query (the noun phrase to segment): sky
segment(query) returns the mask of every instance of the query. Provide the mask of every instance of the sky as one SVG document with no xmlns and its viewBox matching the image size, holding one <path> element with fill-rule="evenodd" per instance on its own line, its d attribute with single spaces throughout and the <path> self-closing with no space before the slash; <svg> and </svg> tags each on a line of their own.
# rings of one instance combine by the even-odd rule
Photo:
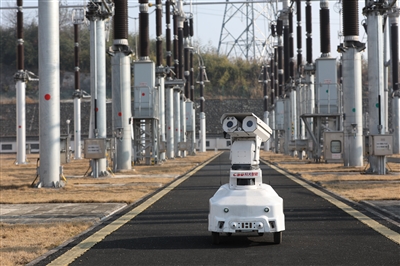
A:
<svg viewBox="0 0 400 266">
<path fill-rule="evenodd" d="M 201 46 L 211 46 L 217 48 L 220 39 L 226 5 L 224 0 L 218 0 L 214 1 L 208 0 L 192 0 L 192 6 L 189 5 L 190 1 L 184 1 L 184 11 L 187 13 L 192 12 L 194 20 L 194 43 L 200 43 Z M 342 5 L 337 1 L 329 1 L 330 14 L 331 52 L 331 57 L 339 57 L 336 49 L 340 42 L 339 34 L 342 31 L 340 10 Z M 312 19 L 313 55 L 314 59 L 320 57 L 319 24 L 319 1 L 312 1 L 312 7 L 313 15 Z M 231 17 L 231 20 L 225 24 L 225 29 L 232 33 L 236 37 L 245 30 L 245 18 L 241 15 L 233 17 L 228 13 L 226 18 Z M 139 12 L 138 1 L 128 1 L 129 11 L 129 32 L 136 32 L 138 28 L 138 19 Z M 260 19 L 255 22 L 256 28 L 255 35 L 262 39 L 269 35 L 269 21 L 266 19 Z M 359 31 L 360 42 L 367 42 L 367 36 L 361 24 L 365 17 L 361 14 L 365 1 L 359 1 L 359 18 L 360 24 Z M 306 56 L 306 47 L 305 42 L 306 38 L 305 27 L 305 2 L 302 0 L 302 35 L 303 45 L 302 52 L 304 60 Z M 155 38 L 155 7 L 150 7 L 150 37 Z M 61 2 L 66 5 L 86 5 L 87 1 L 81 0 L 65 0 Z M 0 7 L 8 7 L 16 5 L 16 0 L 0 0 Z M 37 17 L 37 9 L 24 9 L 24 16 Z M 38 0 L 23 0 L 24 6 L 38 6 Z M 294 26 L 295 58 L 297 53 L 296 42 L 296 15 L 294 14 Z M 10 10 L 0 9 L 0 24 L 4 23 L 3 16 L 4 12 L 10 12 Z M 269 9 L 264 12 L 267 16 L 274 17 L 275 15 L 273 10 Z M 254 8 L 256 12 L 267 5 L 254 4 Z M 195 3 L 220 2 L 222 4 L 197 4 Z M 279 3 L 277 9 L 282 9 L 281 4 Z M 235 4 L 234 7 L 240 7 L 242 4 Z M 163 35 L 165 33 L 165 25 L 163 25 Z M 155 0 L 148 1 L 154 4 Z M 368 57 L 365 51 L 363 56 Z M 163 17 L 163 24 L 165 23 L 165 17 Z M 239 0 L 232 0 L 232 3 Z M 227 6 L 232 8 L 232 5 Z"/>
</svg>

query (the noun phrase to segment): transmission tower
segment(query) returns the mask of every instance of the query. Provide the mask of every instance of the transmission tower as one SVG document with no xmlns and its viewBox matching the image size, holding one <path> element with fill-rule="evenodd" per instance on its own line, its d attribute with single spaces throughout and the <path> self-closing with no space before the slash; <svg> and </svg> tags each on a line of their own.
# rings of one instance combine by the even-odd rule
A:
<svg viewBox="0 0 400 266">
<path fill-rule="evenodd" d="M 246 3 L 240 2 L 228 2 L 227 0 L 225 8 L 218 47 L 218 54 L 224 54 L 233 57 L 241 57 L 247 60 L 263 60 L 264 55 L 270 51 L 272 47 L 272 38 L 269 38 L 269 24 L 275 19 L 276 9 L 276 2 L 270 1 L 247 1 Z"/>
</svg>

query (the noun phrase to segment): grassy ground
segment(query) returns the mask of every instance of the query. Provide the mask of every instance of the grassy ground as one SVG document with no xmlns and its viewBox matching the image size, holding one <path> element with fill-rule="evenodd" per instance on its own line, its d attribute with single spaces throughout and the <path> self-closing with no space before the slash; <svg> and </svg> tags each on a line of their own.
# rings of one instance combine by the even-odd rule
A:
<svg viewBox="0 0 400 266">
<path fill-rule="evenodd" d="M 355 201 L 372 200 L 400 200 L 400 163 L 388 163 L 387 168 L 391 169 L 391 173 L 386 175 L 380 175 L 364 174 L 364 170 L 366 166 L 360 167 L 346 167 L 341 164 L 337 164 L 315 163 L 309 160 L 305 160 L 301 161 L 297 158 L 286 155 L 269 152 L 261 151 L 261 158 L 271 162 L 275 163 L 280 167 L 294 174 L 300 174 L 303 178 L 316 183 L 336 193 Z M 400 155 L 394 155 L 393 157 L 400 158 Z"/>
<path fill-rule="evenodd" d="M 45 188 L 38 189 L 30 187 L 36 176 L 36 161 L 39 154 L 28 154 L 29 164 L 15 166 L 15 154 L 8 155 L 0 154 L 0 203 L 5 204 L 28 203 L 50 203 L 115 202 L 123 202 L 129 204 L 138 200 L 148 194 L 169 183 L 179 176 L 215 155 L 214 151 L 191 156 L 169 160 L 162 164 L 149 166 L 143 165 L 135 165 L 133 171 L 118 173 L 105 178 L 83 177 L 89 166 L 89 160 L 73 160 L 69 163 L 63 165 L 67 183 L 65 187 L 59 189 Z M 76 222 L 72 223 L 40 224 L 29 225 L 0 223 L 0 266 L 17 265 L 24 265 L 74 236 L 84 231 L 94 224 L 89 223 Z"/>
<path fill-rule="evenodd" d="M 56 247 L 68 239 L 73 237 L 89 228 L 93 224 L 89 223 L 76 222 L 74 223 L 37 224 L 29 225 L 15 224 L 0 224 L 1 233 L 0 250 L 0 265 L 5 266 L 24 265 L 49 250 Z"/>
<path fill-rule="evenodd" d="M 174 180 L 177 176 L 181 175 L 214 155 L 214 152 L 206 152 L 184 158 L 177 158 L 158 165 L 135 165 L 133 171 L 117 173 L 101 178 L 84 177 L 89 165 L 88 159 L 78 160 L 71 160 L 71 162 L 63 165 L 64 171 L 64 175 L 67 179 L 67 183 L 65 187 L 58 189 L 49 188 L 33 189 L 31 185 L 36 176 L 36 160 L 38 155 L 28 155 L 29 164 L 16 166 L 14 162 L 15 155 L 1 155 L 1 181 L 0 186 L 1 192 L 0 199 L 0 203 L 6 204 L 37 203 L 45 203 L 49 202 L 54 203 L 74 203 L 78 202 L 82 203 L 101 202 L 123 202 L 129 204 L 136 201 L 140 198 Z"/>
</svg>

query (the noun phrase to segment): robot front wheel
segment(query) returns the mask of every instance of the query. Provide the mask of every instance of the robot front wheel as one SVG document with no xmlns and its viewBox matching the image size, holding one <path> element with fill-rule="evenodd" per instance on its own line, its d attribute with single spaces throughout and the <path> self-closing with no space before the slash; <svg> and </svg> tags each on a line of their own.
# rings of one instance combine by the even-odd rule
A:
<svg viewBox="0 0 400 266">
<path fill-rule="evenodd" d="M 273 234 L 274 242 L 276 244 L 280 244 L 282 241 L 282 231 L 278 232 L 274 232 Z"/>
<path fill-rule="evenodd" d="M 217 232 L 212 232 L 213 243 L 214 245 L 218 245 L 220 242 L 220 234 Z"/>
<path fill-rule="evenodd" d="M 282 241 L 282 231 L 278 232 L 274 232 L 273 235 L 274 243 L 276 244 L 280 244 Z M 220 233 L 216 232 L 212 232 L 213 243 L 214 245 L 218 245 L 220 242 Z M 230 236 L 233 234 L 229 233 L 228 232 L 228 236 Z M 262 235 L 264 234 L 259 234 Z"/>
</svg>

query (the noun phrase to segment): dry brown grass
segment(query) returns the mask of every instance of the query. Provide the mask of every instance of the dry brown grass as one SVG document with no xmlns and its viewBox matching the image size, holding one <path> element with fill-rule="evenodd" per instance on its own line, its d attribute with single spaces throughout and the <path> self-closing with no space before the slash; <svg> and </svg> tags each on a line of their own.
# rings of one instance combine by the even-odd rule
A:
<svg viewBox="0 0 400 266">
<path fill-rule="evenodd" d="M 362 174 L 366 166 L 360 167 L 346 167 L 341 164 L 337 164 L 315 163 L 309 160 L 305 160 L 301 161 L 297 158 L 286 155 L 269 152 L 261 151 L 261 158 L 276 163 L 279 167 L 288 171 L 294 174 L 300 174 L 303 178 L 321 185 L 327 189 L 355 201 L 370 200 L 400 200 L 400 184 L 392 182 L 395 181 L 400 181 L 400 163 L 388 163 L 388 168 L 394 172 L 386 175 L 380 175 Z M 391 157 L 399 158 L 400 155 L 394 155 Z"/>
<path fill-rule="evenodd" d="M 94 224 L 88 223 L 76 222 L 74 223 L 40 224 L 41 225 L 25 225 L 17 224 L 13 225 L 7 224 L 0 224 L 1 229 L 0 234 L 1 239 L 0 244 L 0 265 L 4 266 L 21 265 L 25 265 L 37 257 L 51 249 L 57 247 L 68 239 L 84 231 Z"/>
<path fill-rule="evenodd" d="M 10 98 L 2 97 L 0 99 L 0 104 L 16 104 L 16 98 L 14 97 Z M 36 103 L 39 102 L 35 99 L 31 98 L 28 96 L 25 97 L 25 102 L 28 104 L 32 103 Z"/>
<path fill-rule="evenodd" d="M 357 201 L 368 200 L 400 200 L 400 184 L 397 183 L 388 185 L 389 184 L 374 184 L 352 183 L 334 183 L 329 185 L 325 184 L 322 184 L 323 186 L 336 193 L 347 198 Z"/>
<path fill-rule="evenodd" d="M 135 165 L 133 171 L 117 173 L 113 176 L 102 178 L 83 177 L 89 166 L 88 160 L 73 160 L 69 163 L 64 165 L 64 174 L 67 178 L 67 185 L 60 189 L 43 188 L 39 189 L 30 186 L 36 175 L 36 161 L 39 154 L 28 154 L 29 163 L 25 165 L 15 165 L 15 154 L 0 154 L 0 203 L 50 203 L 119 202 L 132 203 L 172 181 L 177 177 L 187 172 L 191 169 L 215 155 L 214 151 L 181 158 L 176 158 L 159 165 Z M 15 265 L 23 265 L 85 230 L 93 224 L 87 223 L 59 223 L 55 224 L 14 225 L 0 224 L 1 231 L 0 240 L 0 266 Z"/>
<path fill-rule="evenodd" d="M 0 196 L 0 203 L 8 204 L 35 203 L 62 203 L 123 202 L 129 204 L 136 201 L 146 195 L 171 182 L 178 176 L 183 174 L 214 155 L 215 153 L 210 151 L 205 153 L 199 153 L 194 156 L 188 156 L 185 158 L 177 158 L 158 165 L 135 165 L 133 171 L 117 173 L 108 177 L 102 178 L 83 177 L 89 166 L 89 161 L 85 159 L 81 160 L 71 160 L 71 162 L 63 165 L 64 169 L 64 175 L 67 179 L 67 183 L 65 187 L 59 189 L 45 188 L 37 189 L 30 186 L 36 175 L 36 160 L 39 154 L 31 154 L 28 156 L 29 164 L 16 166 L 14 163 L 15 159 L 15 155 L 0 154 L 1 162 L 0 169 L 1 173 L 0 186 L 1 191 Z"/>
</svg>

